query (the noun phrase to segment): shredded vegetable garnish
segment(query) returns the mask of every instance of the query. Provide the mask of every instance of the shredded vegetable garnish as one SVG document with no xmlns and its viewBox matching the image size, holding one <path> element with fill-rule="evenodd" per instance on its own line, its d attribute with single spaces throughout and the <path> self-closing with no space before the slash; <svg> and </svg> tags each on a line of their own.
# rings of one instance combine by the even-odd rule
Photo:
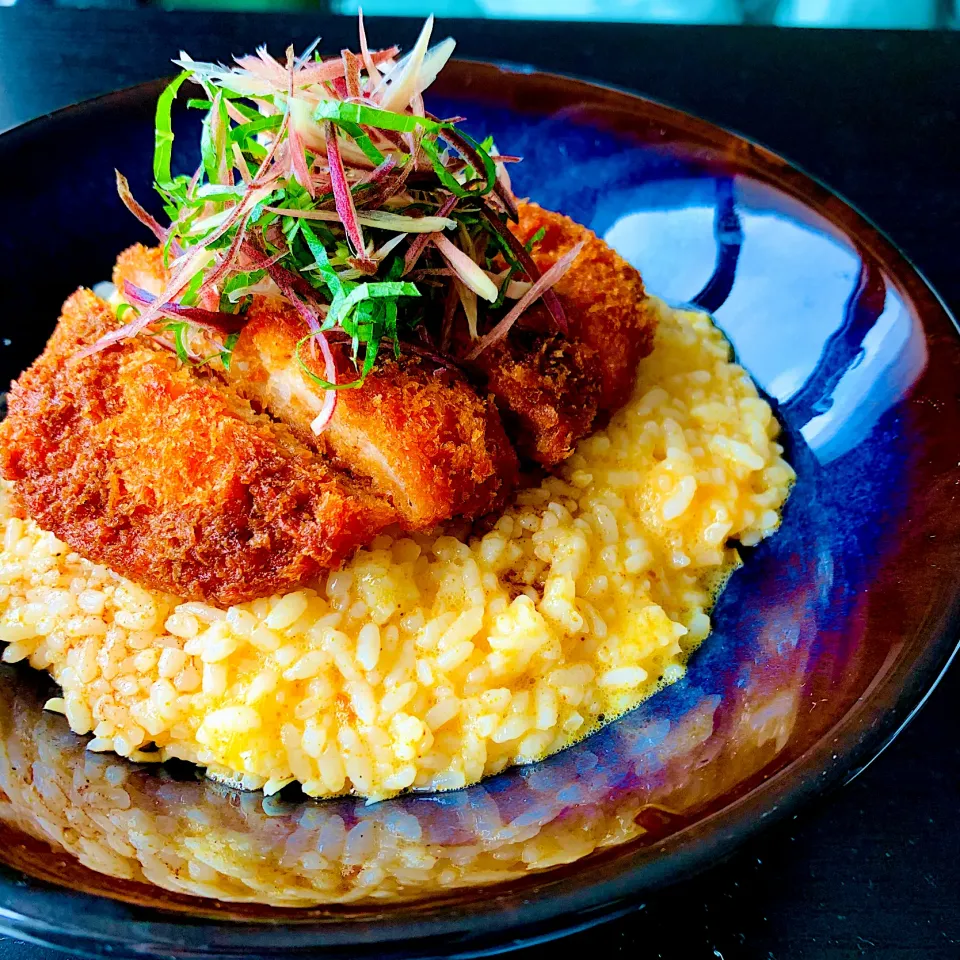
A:
<svg viewBox="0 0 960 960">
<path fill-rule="evenodd" d="M 515 305 L 499 323 L 487 334 L 476 342 L 466 359 L 473 360 L 487 347 L 505 338 L 513 325 L 523 312 L 539 298 L 568 271 L 584 246 L 582 241 L 562 256 L 523 294 Z"/>
<path fill-rule="evenodd" d="M 158 297 L 127 283 L 124 324 L 81 353 L 87 355 L 131 336 L 146 335 L 172 349 L 183 363 L 228 365 L 252 296 L 268 296 L 287 301 L 304 323 L 304 334 L 297 351 L 303 372 L 329 394 L 312 428 L 319 433 L 334 413 L 337 391 L 364 383 L 385 345 L 397 356 L 405 349 L 448 366 L 458 323 L 470 345 L 459 354 L 469 360 L 505 334 L 528 305 L 540 297 L 563 333 L 567 322 L 552 286 L 577 253 L 570 254 L 544 275 L 507 226 L 518 213 L 505 165 L 520 158 L 499 154 L 491 138 L 480 143 L 457 126 L 460 118 L 441 120 L 424 111 L 423 95 L 453 52 L 452 39 L 431 48 L 432 16 L 409 54 L 398 59 L 398 48 L 370 50 L 361 17 L 359 54 L 346 50 L 325 60 L 311 47 L 298 57 L 291 46 L 280 61 L 263 48 L 228 65 L 196 62 L 183 52 L 176 62 L 183 70 L 158 98 L 153 181 L 170 222 L 165 228 L 134 199 L 124 175 L 116 174 L 120 198 L 162 245 L 170 280 Z M 203 111 L 199 167 L 191 174 L 174 172 L 173 104 L 188 81 L 204 93 L 185 101 L 188 108 Z M 356 376 L 338 376 L 331 344 L 346 348 Z"/>
</svg>

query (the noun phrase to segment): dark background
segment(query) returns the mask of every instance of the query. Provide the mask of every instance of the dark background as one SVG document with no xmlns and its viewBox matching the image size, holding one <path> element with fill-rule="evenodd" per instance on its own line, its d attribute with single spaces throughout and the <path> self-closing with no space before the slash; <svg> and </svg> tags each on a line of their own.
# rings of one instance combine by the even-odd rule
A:
<svg viewBox="0 0 960 960">
<path fill-rule="evenodd" d="M 436 35 L 456 34 L 460 57 L 525 63 L 629 88 L 728 126 L 782 153 L 846 197 L 899 243 L 957 314 L 960 292 L 960 34 L 943 32 L 875 32 L 728 27 L 539 23 L 458 20 L 439 23 Z M 650 899 L 638 913 L 555 944 L 526 949 L 521 960 L 547 960 L 559 954 L 704 960 L 839 960 L 849 958 L 952 960 L 960 957 L 960 671 L 952 670 L 911 727 L 856 781 L 791 821 L 762 835 L 731 860 L 695 880 Z M 52 9 L 35 4 L 0 10 L 0 130 L 68 103 L 172 72 L 167 61 L 185 46 L 196 59 L 226 59 L 266 41 L 278 49 L 324 34 L 323 48 L 337 50 L 355 40 L 353 19 L 314 16 Z M 372 43 L 411 43 L 420 25 L 414 21 L 379 18 L 367 24 Z M 46 960 L 61 955 L 0 938 L 0 960 Z M 23 183 L 0 183 L 0 192 L 43 189 L 24 172 Z M 24 230 L 45 230 L 44 224 L 24 224 Z"/>
</svg>

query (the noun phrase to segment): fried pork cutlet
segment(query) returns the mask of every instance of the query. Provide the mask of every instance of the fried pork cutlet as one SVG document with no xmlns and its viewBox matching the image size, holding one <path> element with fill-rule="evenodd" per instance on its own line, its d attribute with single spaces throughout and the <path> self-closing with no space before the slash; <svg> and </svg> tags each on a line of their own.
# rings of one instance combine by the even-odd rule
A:
<svg viewBox="0 0 960 960">
<path fill-rule="evenodd" d="M 295 355 L 296 344 L 308 330 L 294 310 L 280 301 L 257 295 L 247 314 L 248 321 L 235 347 L 229 378 L 237 390 L 269 415 L 287 424 L 302 441 L 332 455 L 351 473 L 371 479 L 374 489 L 392 501 L 406 529 L 424 529 L 457 515 L 471 520 L 499 507 L 516 486 L 519 466 L 494 404 L 476 393 L 461 375 L 409 352 L 394 360 L 385 348 L 376 368 L 361 387 L 340 390 L 335 413 L 318 440 L 309 427 L 323 405 L 324 392 L 305 375 Z M 121 290 L 125 280 L 158 294 L 168 278 L 159 249 L 136 245 L 121 253 L 114 270 L 114 281 Z M 339 380 L 346 383 L 357 378 L 356 368 L 345 352 L 337 350 Z M 309 365 L 313 353 L 307 348 L 300 354 Z M 322 365 L 313 371 L 323 377 Z"/>
<path fill-rule="evenodd" d="M 113 282 L 122 296 L 125 280 L 155 295 L 160 294 L 169 278 L 169 272 L 163 262 L 162 250 L 158 247 L 149 248 L 138 243 L 122 251 L 115 263 L 112 276 Z"/>
<path fill-rule="evenodd" d="M 566 217 L 525 201 L 519 205 L 520 219 L 513 232 L 525 243 L 543 227 L 546 232 L 534 249 L 533 259 L 544 272 L 576 244 L 585 240 L 584 249 L 554 288 L 565 310 L 570 335 L 557 335 L 552 318 L 541 304 L 525 312 L 506 339 L 484 350 L 470 365 L 472 373 L 494 397 L 518 450 L 525 456 L 548 468 L 569 457 L 577 441 L 590 432 L 598 414 L 610 414 L 627 401 L 635 382 L 638 362 L 652 351 L 656 317 L 646 300 L 640 274 L 589 230 Z M 461 332 L 459 345 L 462 353 L 469 352 L 469 343 Z"/>
<path fill-rule="evenodd" d="M 544 209 L 530 201 L 519 204 L 519 222 L 513 229 L 519 240 L 526 242 L 543 227 L 546 233 L 533 249 L 532 258 L 544 272 L 579 242 L 585 241 L 584 249 L 554 288 L 565 310 L 571 340 L 594 350 L 600 363 L 601 387 L 598 403 L 600 412 L 612 413 L 629 399 L 634 387 L 639 362 L 652 352 L 656 327 L 656 313 L 646 296 L 640 273 L 590 230 L 567 217 Z M 538 315 L 529 311 L 522 320 L 534 321 Z"/>
<path fill-rule="evenodd" d="M 306 329 L 295 311 L 278 301 L 260 298 L 253 304 L 234 351 L 229 373 L 239 392 L 292 428 L 304 441 L 314 441 L 352 472 L 370 478 L 374 487 L 394 504 L 406 528 L 426 528 L 457 515 L 471 520 L 500 506 L 517 484 L 518 463 L 493 402 L 480 396 L 458 372 L 406 351 L 397 360 L 387 347 L 361 387 L 339 390 L 335 412 L 319 437 L 313 437 L 309 426 L 322 409 L 325 391 L 307 377 L 294 352 Z M 334 345 L 339 381 L 347 383 L 358 376 L 344 344 Z M 303 362 L 321 378 L 325 367 L 306 347 L 300 351 Z"/>
<path fill-rule="evenodd" d="M 325 569 L 335 567 L 397 518 L 393 508 L 333 468 L 296 439 L 289 429 L 257 414 L 233 389 L 211 377 L 201 377 L 144 337 L 128 340 L 81 360 L 76 353 L 117 325 L 112 309 L 89 291 L 80 290 L 67 301 L 60 321 L 43 354 L 10 389 L 8 416 L 0 428 L 0 466 L 30 515 L 83 556 L 105 564 L 144 585 L 226 605 L 290 589 Z"/>
<path fill-rule="evenodd" d="M 639 361 L 651 352 L 657 317 L 646 298 L 640 274 L 588 229 L 530 202 L 523 202 L 514 232 L 525 243 L 541 229 L 545 230 L 532 255 L 543 271 L 582 240 L 585 248 L 555 289 L 567 315 L 569 334 L 560 335 L 542 303 L 525 312 L 507 338 L 487 349 L 468 365 L 469 375 L 481 393 L 494 399 L 511 441 L 523 457 L 548 468 L 565 460 L 598 419 L 620 408 L 632 391 Z M 516 461 L 495 410 L 465 383 L 417 358 L 383 361 L 361 389 L 341 391 L 335 415 L 324 432 L 323 446 L 352 471 L 367 478 L 394 503 L 408 528 L 426 527 L 458 513 L 473 518 L 498 507 L 517 481 Z M 235 380 L 237 388 L 267 412 L 289 424 L 304 442 L 312 442 L 308 426 L 320 409 L 323 394 L 304 375 L 292 353 L 303 326 L 290 309 L 257 297 L 236 349 Z M 158 251 L 137 246 L 121 255 L 114 274 L 119 286 L 125 278 L 156 293 L 166 277 Z M 471 348 L 464 328 L 458 324 L 454 347 L 462 356 Z M 339 375 L 350 380 L 356 373 L 342 354 Z"/>
<path fill-rule="evenodd" d="M 557 335 L 534 333 L 521 329 L 513 331 L 510 337 L 488 347 L 477 359 L 471 368 L 479 384 L 494 397 L 501 411 L 509 434 L 524 458 L 546 466 L 555 465 L 570 455 L 577 441 L 589 432 L 597 414 L 602 374 L 594 349 Z M 460 335 L 464 352 L 471 347 L 465 335 Z"/>
</svg>

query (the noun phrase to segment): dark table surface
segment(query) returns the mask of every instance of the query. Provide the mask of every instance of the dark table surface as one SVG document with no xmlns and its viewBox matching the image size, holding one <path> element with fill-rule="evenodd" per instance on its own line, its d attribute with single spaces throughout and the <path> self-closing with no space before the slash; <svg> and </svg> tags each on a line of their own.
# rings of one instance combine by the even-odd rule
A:
<svg viewBox="0 0 960 960">
<path fill-rule="evenodd" d="M 956 315 L 960 306 L 960 34 L 856 32 L 593 24 L 533 24 L 462 20 L 439 24 L 439 34 L 456 34 L 461 57 L 524 63 L 629 88 L 728 126 L 780 152 L 831 186 L 889 233 L 940 292 Z M 651 899 L 635 914 L 565 941 L 523 951 L 523 960 L 544 960 L 559 951 L 589 951 L 606 957 L 836 960 L 855 957 L 942 960 L 960 958 L 960 671 L 959 667 L 948 675 L 910 728 L 857 780 L 793 821 L 765 833 L 732 859 L 693 881 Z M 0 8 L 0 130 L 77 100 L 169 73 L 168 59 L 184 47 L 197 59 L 226 59 L 266 41 L 272 46 L 303 45 L 322 32 L 326 49 L 339 49 L 355 40 L 355 22 L 331 17 L 85 11 L 26 7 Z M 379 20 L 367 25 L 373 40 L 412 42 L 420 25 L 409 20 Z M 46 960 L 60 955 L 0 937 L 0 960 Z M 30 188 L 4 183 L 1 191 Z"/>
</svg>

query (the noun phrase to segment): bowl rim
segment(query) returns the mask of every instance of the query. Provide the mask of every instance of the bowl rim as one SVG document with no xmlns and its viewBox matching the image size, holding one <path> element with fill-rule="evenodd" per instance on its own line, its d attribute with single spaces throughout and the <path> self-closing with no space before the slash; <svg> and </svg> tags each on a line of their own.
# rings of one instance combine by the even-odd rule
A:
<svg viewBox="0 0 960 960">
<path fill-rule="evenodd" d="M 305 911 L 309 916 L 224 921 L 212 900 L 189 913 L 68 889 L 0 864 L 0 933 L 88 956 L 147 957 L 153 949 L 184 957 L 301 955 L 320 949 L 329 956 L 427 957 L 476 957 L 549 941 L 630 911 L 649 893 L 699 873 L 733 853 L 745 840 L 832 789 L 851 781 L 879 756 L 918 713 L 960 651 L 960 587 L 953 606 L 925 628 L 926 641 L 917 660 L 895 663 L 845 714 L 801 754 L 739 796 L 688 826 L 641 850 L 617 857 L 589 857 L 579 862 L 573 890 L 553 890 L 550 870 L 501 886 L 472 888 L 483 896 L 467 910 L 460 903 L 407 901 L 365 911 L 362 919 L 350 919 L 337 907 Z M 585 93 L 592 104 L 608 101 L 659 116 L 672 127 L 709 140 L 736 140 L 776 186 L 809 207 L 812 194 L 827 203 L 840 226 L 862 238 L 914 300 L 924 301 L 960 334 L 960 324 L 926 278 L 890 238 L 851 203 L 791 161 L 734 130 L 623 88 L 512 63 L 452 60 L 445 76 L 552 87 L 557 98 L 569 100 Z M 167 80 L 158 78 L 54 110 L 0 132 L 0 153 L 13 149 L 65 118 L 92 111 L 108 113 L 128 102 L 153 101 Z"/>
</svg>

